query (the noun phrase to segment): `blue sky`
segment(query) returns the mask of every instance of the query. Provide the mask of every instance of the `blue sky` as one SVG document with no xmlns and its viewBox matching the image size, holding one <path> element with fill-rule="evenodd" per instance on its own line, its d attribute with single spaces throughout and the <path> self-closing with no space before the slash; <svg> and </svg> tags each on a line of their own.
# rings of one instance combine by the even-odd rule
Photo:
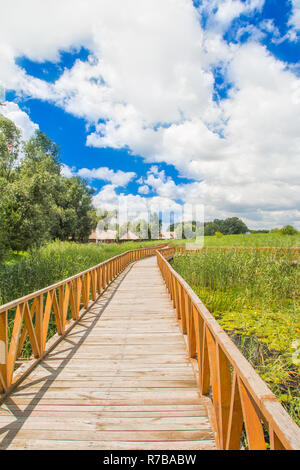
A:
<svg viewBox="0 0 300 470">
<path fill-rule="evenodd" d="M 29 138 L 38 127 L 60 145 L 64 175 L 80 174 L 88 178 L 89 184 L 95 188 L 95 205 L 100 208 L 111 208 L 122 193 L 130 204 L 140 208 L 146 199 L 160 204 L 163 210 L 176 210 L 184 203 L 204 205 L 206 219 L 240 216 L 252 228 L 271 227 L 291 223 L 300 228 L 299 169 L 299 52 L 300 0 L 202 0 L 153 0 L 150 7 L 148 1 L 134 0 L 108 2 L 88 0 L 84 9 L 78 1 L 46 1 L 37 7 L 34 0 L 26 1 L 26 9 L 20 0 L 12 0 L 7 8 L 7 26 L 0 34 L 0 82 L 6 90 L 6 104 L 2 112 L 23 129 L 25 139 Z"/>
</svg>

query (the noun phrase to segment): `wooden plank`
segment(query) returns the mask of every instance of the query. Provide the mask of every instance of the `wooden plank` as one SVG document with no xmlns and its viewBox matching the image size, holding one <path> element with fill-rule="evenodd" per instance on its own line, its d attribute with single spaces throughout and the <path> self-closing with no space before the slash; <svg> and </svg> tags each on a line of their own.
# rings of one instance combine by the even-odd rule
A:
<svg viewBox="0 0 300 470">
<path fill-rule="evenodd" d="M 29 429 L 21 429 L 15 433 L 15 438 L 58 440 L 62 440 L 67 439 L 77 441 L 84 441 L 88 440 L 99 441 L 148 441 L 148 442 L 165 440 L 169 441 L 188 440 L 196 441 L 207 440 L 213 440 L 213 434 L 211 430 L 207 429 L 193 431 L 185 430 L 173 431 L 175 430 L 155 431 L 116 431 L 74 430 L 47 430 L 39 429 L 35 430 Z"/>
<path fill-rule="evenodd" d="M 134 441 L 129 442 L 127 441 L 81 441 L 59 440 L 23 439 L 15 438 L 12 444 L 0 444 L 0 448 L 15 450 L 25 449 L 30 450 L 40 449 L 43 450 L 106 450 L 215 450 L 215 444 L 213 440 L 190 441 L 183 440 L 179 441 L 149 441 L 145 442 L 141 441 L 138 442 Z"/>
<path fill-rule="evenodd" d="M 92 415 L 82 417 L 80 421 L 76 416 L 71 417 L 49 416 L 45 417 L 41 416 L 31 416 L 22 418 L 18 418 L 5 416 L 0 416 L 0 424 L 1 428 L 8 426 L 10 430 L 20 429 L 25 430 L 41 430 L 72 431 L 76 429 L 76 431 L 168 431 L 187 431 L 210 430 L 210 424 L 207 416 L 198 417 L 141 417 L 99 417 Z"/>
</svg>

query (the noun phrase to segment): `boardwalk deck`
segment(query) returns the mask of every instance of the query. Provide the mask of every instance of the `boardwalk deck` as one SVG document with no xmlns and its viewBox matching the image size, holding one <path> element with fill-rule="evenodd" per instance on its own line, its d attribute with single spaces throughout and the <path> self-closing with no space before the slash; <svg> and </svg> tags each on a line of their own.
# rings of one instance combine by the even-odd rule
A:
<svg viewBox="0 0 300 470">
<path fill-rule="evenodd" d="M 155 256 L 133 263 L 118 277 L 65 338 L 36 368 L 6 400 L 0 409 L 0 449 L 7 449 L 167 449 L 215 449 L 216 445 L 207 410 L 207 399 L 200 396 L 184 339 L 179 329 L 174 310 L 158 268 Z"/>
</svg>

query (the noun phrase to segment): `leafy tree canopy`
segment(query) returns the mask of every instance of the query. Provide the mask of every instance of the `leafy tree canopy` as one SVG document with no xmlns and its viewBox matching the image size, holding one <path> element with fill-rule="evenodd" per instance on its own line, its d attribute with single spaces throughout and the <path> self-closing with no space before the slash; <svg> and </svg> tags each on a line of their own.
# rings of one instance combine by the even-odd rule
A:
<svg viewBox="0 0 300 470">
<path fill-rule="evenodd" d="M 92 205 L 92 197 L 93 191 L 82 178 L 76 177 L 68 178 L 61 176 L 59 147 L 45 134 L 39 130 L 27 143 L 22 143 L 20 130 L 8 119 L 0 115 L 0 190 L 1 194 L 0 203 L 0 259 L 8 250 L 26 250 L 34 246 L 38 246 L 47 241 L 55 239 L 76 241 L 83 242 L 87 241 L 92 228 L 96 227 L 97 219 L 96 212 Z"/>
</svg>

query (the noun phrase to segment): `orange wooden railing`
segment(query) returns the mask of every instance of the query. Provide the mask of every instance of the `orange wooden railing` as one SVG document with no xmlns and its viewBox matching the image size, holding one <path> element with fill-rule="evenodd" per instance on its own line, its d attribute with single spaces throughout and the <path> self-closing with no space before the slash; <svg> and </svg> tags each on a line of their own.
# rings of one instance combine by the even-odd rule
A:
<svg viewBox="0 0 300 470">
<path fill-rule="evenodd" d="M 41 290 L 6 304 L 0 307 L 0 393 L 7 393 L 14 384 L 21 379 L 20 375 L 15 376 L 16 360 L 23 355 L 25 343 L 28 337 L 34 358 L 40 360 L 49 350 L 46 343 L 50 319 L 54 317 L 55 321 L 56 332 L 61 336 L 79 319 L 89 306 L 90 302 L 94 302 L 97 298 L 115 277 L 131 262 L 153 255 L 156 249 L 165 245 L 146 248 L 128 251 L 116 256 L 78 274 Z M 12 325 L 12 331 L 9 332 L 9 325 Z"/>
<path fill-rule="evenodd" d="M 267 448 L 266 443 L 271 450 L 284 449 L 300 449 L 300 430 L 265 383 L 258 375 L 188 284 L 184 280 L 171 266 L 168 261 L 176 251 L 174 247 L 156 251 L 158 264 L 177 313 L 177 318 L 180 323 L 183 335 L 187 335 L 189 355 L 197 367 L 198 383 L 201 394 L 211 396 L 214 413 L 214 420 L 217 439 L 217 444 L 220 449 L 236 450 L 241 448 L 243 428 L 245 432 L 245 437 L 249 449 L 262 450 Z"/>
</svg>

